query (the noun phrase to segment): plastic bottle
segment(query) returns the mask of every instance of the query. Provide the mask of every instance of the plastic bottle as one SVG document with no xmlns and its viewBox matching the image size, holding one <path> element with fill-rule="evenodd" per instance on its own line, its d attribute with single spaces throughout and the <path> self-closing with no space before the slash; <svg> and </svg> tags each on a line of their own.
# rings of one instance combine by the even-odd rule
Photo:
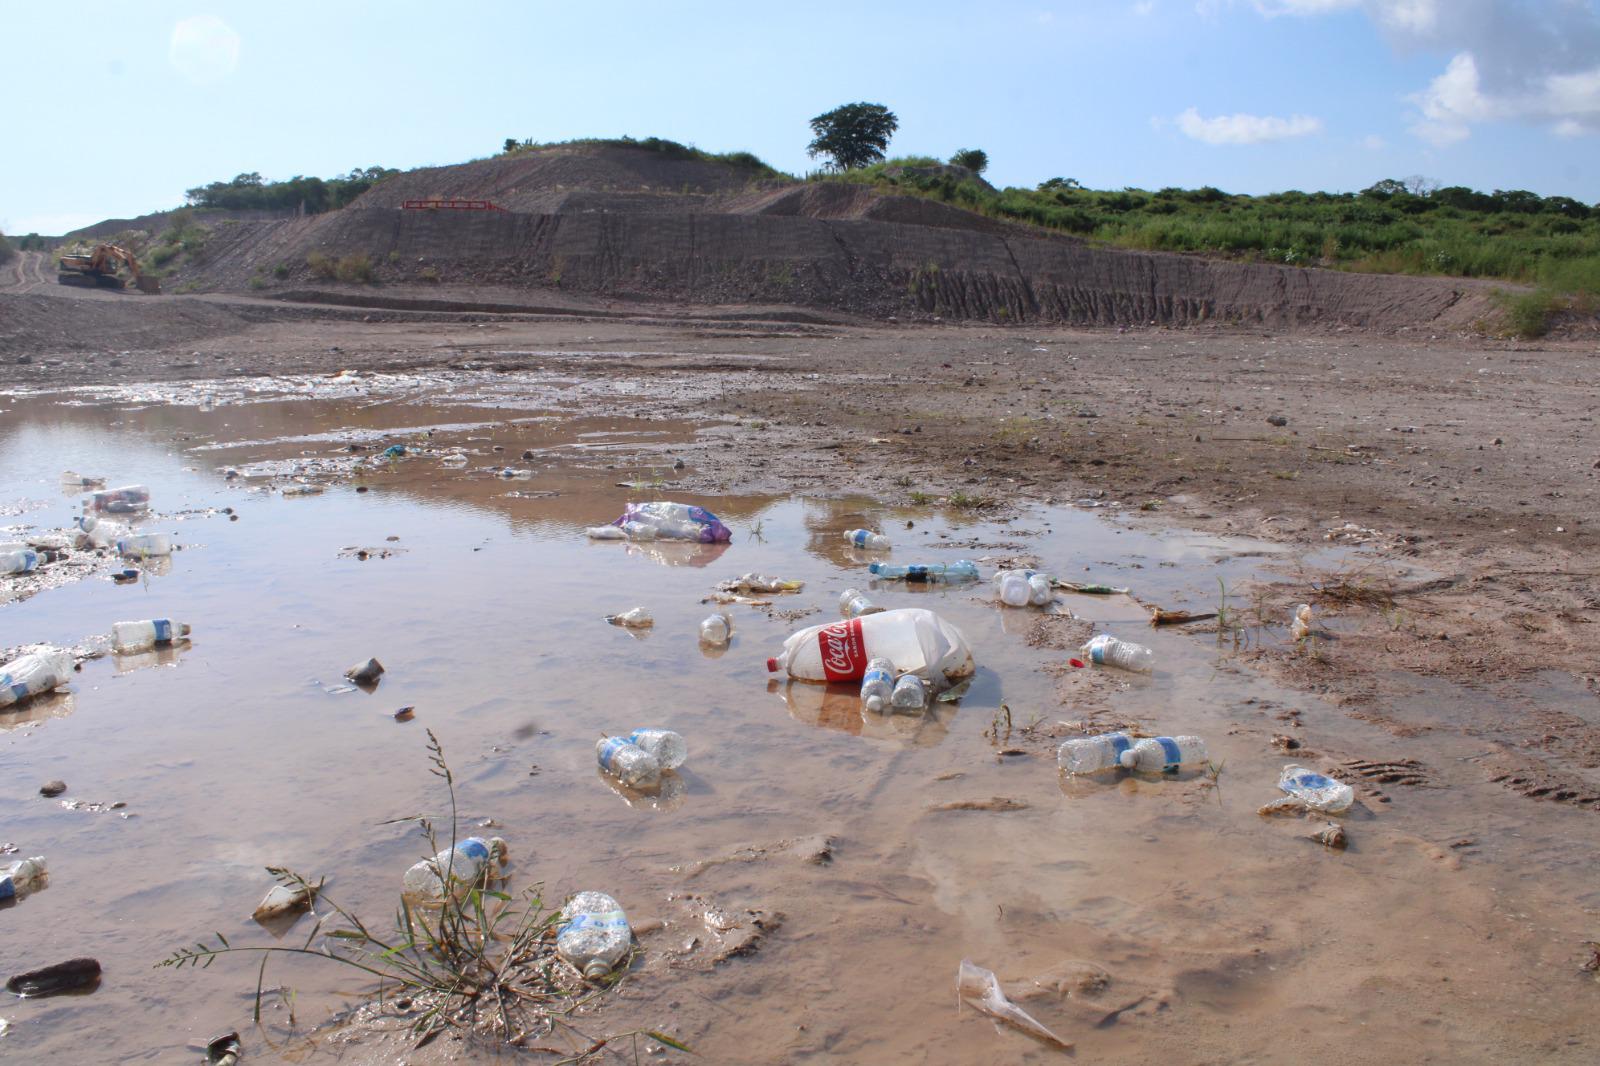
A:
<svg viewBox="0 0 1600 1066">
<path fill-rule="evenodd" d="M 169 618 L 115 623 L 112 630 L 114 650 L 120 653 L 141 651 L 160 644 L 166 644 L 190 636 L 191 628 L 188 624 L 172 622 Z"/>
<path fill-rule="evenodd" d="M 6 545 L 0 552 L 0 574 L 11 574 L 28 572 L 37 568 L 40 561 L 39 553 L 27 547 Z"/>
<path fill-rule="evenodd" d="M 1152 672 L 1154 667 L 1154 652 L 1150 648 L 1106 634 L 1100 634 L 1093 637 L 1081 647 L 1080 651 L 1096 664 L 1112 666 L 1135 672 Z"/>
<path fill-rule="evenodd" d="M 461 896 L 475 884 L 492 862 L 505 863 L 507 855 L 507 843 L 499 837 L 487 839 L 470 837 L 457 843 L 453 849 L 444 849 L 432 858 L 418 862 L 407 871 L 403 879 L 403 893 L 410 900 L 425 903 L 440 903 L 446 897 L 445 878 L 449 878 L 451 895 Z"/>
<path fill-rule="evenodd" d="M 1122 767 L 1149 773 L 1162 772 L 1174 772 L 1183 767 L 1196 766 L 1207 761 L 1206 749 L 1202 739 L 1195 736 L 1143 738 L 1118 756 Z"/>
<path fill-rule="evenodd" d="M 842 617 L 849 619 L 882 612 L 886 609 L 876 605 L 864 594 L 860 590 L 853 588 L 848 588 L 840 596 L 839 606 Z"/>
<path fill-rule="evenodd" d="M 897 671 L 922 675 L 930 680 L 955 679 L 971 674 L 976 667 L 967 640 L 960 630 L 933 612 L 922 608 L 904 608 L 805 629 L 791 635 L 778 656 L 767 660 L 769 672 L 785 671 L 793 678 L 811 681 L 860 681 L 871 658 L 887 658 Z"/>
<path fill-rule="evenodd" d="M 1279 788 L 1289 796 L 1311 809 L 1335 814 L 1347 811 L 1354 801 L 1354 791 L 1350 785 L 1291 763 L 1284 768 L 1279 778 Z"/>
<path fill-rule="evenodd" d="M 0 668 L 0 707 L 11 705 L 56 688 L 69 680 L 73 669 L 73 658 L 70 652 L 51 649 L 24 655 Z"/>
<path fill-rule="evenodd" d="M 1058 766 L 1061 771 L 1071 774 L 1087 774 L 1118 767 L 1120 756 L 1134 743 L 1124 733 L 1116 732 L 1096 736 L 1067 739 L 1058 748 Z"/>
<path fill-rule="evenodd" d="M 1312 619 L 1312 610 L 1309 604 L 1299 604 L 1291 620 L 1290 631 L 1291 639 L 1299 642 L 1309 636 Z"/>
<path fill-rule="evenodd" d="M 627 532 L 619 526 L 609 525 L 587 528 L 585 532 L 589 539 L 596 540 L 624 540 L 629 538 Z"/>
<path fill-rule="evenodd" d="M 862 708 L 875 713 L 879 713 L 890 704 L 894 690 L 894 665 L 886 658 L 874 658 L 868 663 L 862 678 L 860 692 Z"/>
<path fill-rule="evenodd" d="M 601 737 L 596 746 L 597 761 L 602 769 L 631 788 L 641 789 L 654 787 L 659 781 L 661 768 L 657 759 L 625 737 Z"/>
<path fill-rule="evenodd" d="M 993 580 L 994 591 L 1003 604 L 1010 607 L 1041 606 L 1050 602 L 1055 596 L 1048 576 L 1037 571 L 1025 569 L 1013 569 L 998 571 Z"/>
<path fill-rule="evenodd" d="M 916 675 L 907 673 L 901 676 L 895 683 L 891 697 L 891 705 L 894 710 L 901 711 L 921 710 L 927 705 L 928 697 L 927 689 L 923 679 Z"/>
<path fill-rule="evenodd" d="M 633 731 L 625 739 L 630 743 L 638 747 L 655 759 L 660 769 L 669 770 L 678 768 L 685 762 L 687 755 L 687 747 L 684 738 L 674 731 L 657 728 L 646 728 Z"/>
<path fill-rule="evenodd" d="M 702 621 L 699 627 L 699 638 L 701 643 L 719 647 L 727 644 L 730 640 L 732 628 L 732 621 L 730 615 L 725 612 L 716 612 Z"/>
<path fill-rule="evenodd" d="M 37 856 L 6 864 L 0 864 L 0 900 L 15 898 L 20 893 L 24 894 L 41 886 L 47 873 L 45 857 Z"/>
<path fill-rule="evenodd" d="M 629 503 L 617 524 L 626 528 L 633 539 L 641 539 L 634 530 L 649 528 L 655 537 L 711 543 L 729 541 L 732 534 L 711 512 L 697 506 L 667 501 L 654 501 L 643 503 Z"/>
<path fill-rule="evenodd" d="M 150 495 L 148 488 L 142 485 L 130 485 L 117 488 L 98 491 L 92 493 L 87 505 L 89 510 L 102 513 L 128 513 L 148 510 Z"/>
<path fill-rule="evenodd" d="M 632 628 L 644 628 L 653 626 L 653 618 L 647 609 L 643 607 L 636 607 L 619 614 L 606 616 L 606 620 L 612 624 Z"/>
<path fill-rule="evenodd" d="M 111 548 L 119 538 L 127 536 L 129 531 L 124 526 L 99 518 L 92 514 L 88 514 L 75 519 L 77 527 L 81 530 L 80 537 L 82 543 L 95 548 Z"/>
<path fill-rule="evenodd" d="M 587 979 L 594 980 L 608 973 L 627 955 L 632 945 L 632 932 L 623 909 L 615 899 L 603 893 L 593 891 L 577 892 L 562 909 L 563 924 L 557 934 L 557 951 Z"/>
<path fill-rule="evenodd" d="M 118 539 L 115 546 L 118 553 L 124 556 L 145 557 L 156 557 L 169 556 L 174 549 L 170 534 L 156 533 L 154 534 L 129 534 Z"/>
<path fill-rule="evenodd" d="M 959 560 L 948 564 L 910 565 L 895 565 L 875 562 L 870 565 L 869 570 L 875 576 L 882 579 L 903 579 L 909 583 L 924 583 L 937 582 L 954 583 L 977 580 L 979 576 L 977 564 L 968 560 Z"/>
<path fill-rule="evenodd" d="M 892 547 L 889 538 L 884 534 L 864 529 L 853 529 L 843 533 L 844 539 L 854 547 L 869 550 L 888 550 Z"/>
</svg>

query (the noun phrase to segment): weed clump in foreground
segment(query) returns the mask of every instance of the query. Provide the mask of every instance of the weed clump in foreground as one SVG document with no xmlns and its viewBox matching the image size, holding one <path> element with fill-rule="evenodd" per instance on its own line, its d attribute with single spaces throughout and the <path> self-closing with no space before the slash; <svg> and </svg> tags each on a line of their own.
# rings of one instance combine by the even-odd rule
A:
<svg viewBox="0 0 1600 1066">
<path fill-rule="evenodd" d="M 635 1031 L 597 1039 L 574 1028 L 568 1017 L 625 979 L 632 955 L 604 977 L 588 982 L 557 954 L 555 944 L 560 911 L 546 907 L 540 883 L 515 896 L 490 888 L 492 873 L 433 908 L 414 904 L 402 896 L 389 933 L 379 931 L 329 897 L 318 882 L 286 868 L 267 868 L 280 884 L 314 898 L 319 914 L 301 946 L 232 945 L 224 935 L 173 951 L 156 968 L 206 968 L 223 955 L 260 954 L 254 1017 L 259 1025 L 267 964 L 275 954 L 323 959 L 369 976 L 378 1005 L 407 1020 L 419 1047 L 450 1028 L 524 1047 L 530 1039 L 553 1036 L 567 1041 L 577 1062 L 606 1047 L 641 1035 L 680 1050 L 691 1050 L 655 1031 Z M 450 803 L 450 850 L 456 846 L 457 816 L 453 777 L 436 736 L 428 731 L 429 772 L 445 781 Z M 423 829 L 431 855 L 442 850 L 432 822 L 420 815 L 412 819 Z"/>
</svg>

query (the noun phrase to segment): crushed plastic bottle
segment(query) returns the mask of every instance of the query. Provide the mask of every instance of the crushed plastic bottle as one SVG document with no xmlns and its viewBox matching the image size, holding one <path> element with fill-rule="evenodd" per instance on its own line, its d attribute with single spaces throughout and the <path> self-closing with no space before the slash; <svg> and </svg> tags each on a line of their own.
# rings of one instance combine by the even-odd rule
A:
<svg viewBox="0 0 1600 1066">
<path fill-rule="evenodd" d="M 655 757 L 624 736 L 601 737 L 596 746 L 597 762 L 604 771 L 631 788 L 646 789 L 655 787 L 660 781 L 661 766 Z"/>
<path fill-rule="evenodd" d="M 969 560 L 959 560 L 948 564 L 927 564 L 896 565 L 877 562 L 870 564 L 869 570 L 875 577 L 888 580 L 902 579 L 910 583 L 957 583 L 979 579 L 979 571 L 976 563 Z"/>
<path fill-rule="evenodd" d="M 701 643 L 715 647 L 722 647 L 729 643 L 733 626 L 731 615 L 726 612 L 716 612 L 702 621 L 699 627 L 699 639 Z"/>
<path fill-rule="evenodd" d="M 1029 569 L 1012 569 L 998 571 L 993 579 L 994 592 L 1003 604 L 1010 607 L 1042 606 L 1051 602 L 1054 598 L 1053 586 L 1048 575 Z"/>
<path fill-rule="evenodd" d="M 29 572 L 37 568 L 41 560 L 40 553 L 25 546 L 8 544 L 0 547 L 0 574 L 12 574 Z"/>
<path fill-rule="evenodd" d="M 476 885 L 492 862 L 502 864 L 507 861 L 507 844 L 499 836 L 488 839 L 470 837 L 457 843 L 453 849 L 444 849 L 432 858 L 416 863 L 405 874 L 403 880 L 403 894 L 412 901 L 422 903 L 441 903 L 446 897 L 446 877 L 450 884 L 449 894 L 459 897 Z"/>
<path fill-rule="evenodd" d="M 919 608 L 903 608 L 801 630 L 788 637 L 780 654 L 768 660 L 768 672 L 786 671 L 790 677 L 810 681 L 860 681 L 871 658 L 887 658 L 900 673 L 915 673 L 938 683 L 970 675 L 976 668 L 969 645 L 961 631 L 932 611 Z"/>
<path fill-rule="evenodd" d="M 586 529 L 586 535 L 593 540 L 628 540 L 628 532 L 621 527 L 614 525 L 606 525 L 608 526 L 592 527 Z"/>
<path fill-rule="evenodd" d="M 645 503 L 631 503 L 626 506 L 624 513 L 614 524 L 624 529 L 632 539 L 643 539 L 640 534 L 647 530 L 652 537 L 713 543 L 731 540 L 732 533 L 714 514 L 697 506 L 667 501 L 654 501 Z"/>
<path fill-rule="evenodd" d="M 748 573 L 719 584 L 718 589 L 725 592 L 772 593 L 797 592 L 803 588 L 804 581 L 785 579 L 757 573 Z"/>
<path fill-rule="evenodd" d="M 70 652 L 56 649 L 46 649 L 21 656 L 0 668 L 0 707 L 7 706 L 53 690 L 69 681 L 73 668 L 74 660 Z"/>
<path fill-rule="evenodd" d="M 848 543 L 857 548 L 868 550 L 888 550 L 892 547 L 889 538 L 884 534 L 864 529 L 853 529 L 844 532 L 843 537 Z"/>
<path fill-rule="evenodd" d="M 1081 646 L 1080 651 L 1096 664 L 1114 666 L 1128 671 L 1149 673 L 1153 671 L 1155 655 L 1152 649 L 1108 634 L 1098 634 Z"/>
<path fill-rule="evenodd" d="M 870 712 L 879 713 L 890 703 L 894 689 L 894 666 L 889 660 L 881 657 L 869 660 L 861 681 L 860 694 L 862 707 Z"/>
<path fill-rule="evenodd" d="M 11 899 L 43 887 L 47 875 L 46 860 L 41 855 L 6 864 L 0 864 L 0 900 Z"/>
<path fill-rule="evenodd" d="M 1197 766 L 1207 761 L 1206 747 L 1202 739 L 1196 736 L 1143 738 L 1119 755 L 1120 765 L 1126 768 L 1148 773 L 1175 772 L 1182 768 Z"/>
<path fill-rule="evenodd" d="M 60 479 L 62 488 L 74 491 L 104 487 L 105 478 L 89 475 L 82 475 L 74 471 L 69 470 L 62 473 Z"/>
<path fill-rule="evenodd" d="M 896 711 L 915 711 L 927 707 L 928 697 L 927 687 L 923 679 L 916 675 L 908 673 L 901 676 L 895 683 L 891 697 L 891 707 Z"/>
<path fill-rule="evenodd" d="M 1309 604 L 1302 603 L 1297 607 L 1291 620 L 1290 631 L 1291 639 L 1298 642 L 1310 635 L 1312 619 L 1312 610 Z"/>
<path fill-rule="evenodd" d="M 77 538 L 80 548 L 84 546 L 103 549 L 113 547 L 118 539 L 129 534 L 127 528 L 117 523 L 99 518 L 92 514 L 86 514 L 76 519 L 75 523 L 80 531 Z"/>
<path fill-rule="evenodd" d="M 605 620 L 614 625 L 632 628 L 645 628 L 653 626 L 653 618 L 648 610 L 643 607 L 636 607 L 619 614 L 605 616 Z"/>
<path fill-rule="evenodd" d="M 99 513 L 133 513 L 148 510 L 150 498 L 148 487 L 141 485 L 129 485 L 117 488 L 93 492 L 86 505 L 87 509 Z"/>
<path fill-rule="evenodd" d="M 1350 808 L 1354 800 L 1354 792 L 1351 786 L 1345 783 L 1291 763 L 1281 772 L 1278 784 L 1282 791 L 1308 808 L 1332 814 L 1342 813 Z"/>
<path fill-rule="evenodd" d="M 615 899 L 603 893 L 592 891 L 576 893 L 564 906 L 561 913 L 563 924 L 558 931 L 556 944 L 558 953 L 587 979 L 594 980 L 606 975 L 627 955 L 632 945 L 632 932 L 623 909 Z"/>
<path fill-rule="evenodd" d="M 839 604 L 840 614 L 847 619 L 860 617 L 870 614 L 881 613 L 886 609 L 876 605 L 863 593 L 859 590 L 854 588 L 848 588 L 841 594 Z"/>
<path fill-rule="evenodd" d="M 129 534 L 117 539 L 115 546 L 119 555 L 135 557 L 160 557 L 172 555 L 173 543 L 170 535 L 162 532 L 152 534 Z"/>
<path fill-rule="evenodd" d="M 1063 742 L 1058 749 L 1058 766 L 1060 770 L 1069 774 L 1087 774 L 1119 767 L 1121 754 L 1130 748 L 1133 742 L 1126 734 L 1118 732 L 1089 737 L 1072 738 Z"/>
<path fill-rule="evenodd" d="M 675 769 L 683 765 L 687 757 L 687 747 L 684 738 L 676 732 L 658 728 L 636 729 L 626 737 L 627 741 L 640 748 L 655 759 L 660 769 L 667 770 Z"/>
<path fill-rule="evenodd" d="M 1039 1040 L 1060 1048 L 1069 1050 L 1073 1047 L 1005 997 L 995 973 L 963 958 L 959 966 L 957 986 L 959 999 L 992 1018 L 1006 1023 Z"/>
<path fill-rule="evenodd" d="M 114 623 L 112 633 L 114 650 L 120 653 L 138 652 L 158 645 L 169 644 L 176 640 L 187 638 L 192 630 L 188 624 L 172 622 L 169 618 Z"/>
</svg>

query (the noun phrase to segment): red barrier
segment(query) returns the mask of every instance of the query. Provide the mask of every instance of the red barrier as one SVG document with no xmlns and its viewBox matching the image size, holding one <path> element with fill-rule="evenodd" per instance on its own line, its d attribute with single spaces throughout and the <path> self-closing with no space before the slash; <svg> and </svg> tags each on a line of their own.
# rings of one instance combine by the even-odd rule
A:
<svg viewBox="0 0 1600 1066">
<path fill-rule="evenodd" d="M 403 209 L 410 210 L 483 210 L 504 211 L 505 209 L 487 200 L 451 199 L 430 199 L 426 200 L 407 200 L 403 202 Z"/>
</svg>

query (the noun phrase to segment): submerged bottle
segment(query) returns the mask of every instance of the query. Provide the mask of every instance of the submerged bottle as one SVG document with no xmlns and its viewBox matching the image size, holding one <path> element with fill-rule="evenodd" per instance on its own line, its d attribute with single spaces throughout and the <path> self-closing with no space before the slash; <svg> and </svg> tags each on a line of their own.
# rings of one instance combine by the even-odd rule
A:
<svg viewBox="0 0 1600 1066">
<path fill-rule="evenodd" d="M 1108 665 L 1135 672 L 1152 672 L 1154 665 L 1154 652 L 1150 648 L 1106 634 L 1099 634 L 1092 638 L 1079 649 L 1093 662 L 1100 665 Z"/>
<path fill-rule="evenodd" d="M 730 639 L 732 628 L 731 616 L 725 612 L 716 612 L 702 621 L 699 627 L 699 639 L 701 643 L 717 647 L 727 645 Z"/>
<path fill-rule="evenodd" d="M 48 649 L 21 656 L 0 668 L 0 707 L 11 705 L 56 688 L 69 680 L 73 669 L 73 656 L 67 651 Z"/>
<path fill-rule="evenodd" d="M 1000 570 L 993 579 L 994 592 L 1004 605 L 1012 607 L 1041 606 L 1050 602 L 1054 597 L 1054 592 L 1048 575 L 1029 569 Z"/>
<path fill-rule="evenodd" d="M 26 893 L 42 886 L 47 873 L 45 857 L 37 856 L 6 864 L 0 864 L 0 900 L 10 899 Z"/>
<path fill-rule="evenodd" d="M 1174 772 L 1184 767 L 1196 766 L 1208 761 L 1204 741 L 1196 736 L 1142 738 L 1118 756 L 1120 765 L 1126 768 L 1149 773 L 1164 772 Z"/>
<path fill-rule="evenodd" d="M 850 544 L 855 547 L 870 550 L 888 550 L 892 547 L 889 538 L 884 534 L 864 529 L 853 529 L 844 532 L 843 537 Z"/>
<path fill-rule="evenodd" d="M 556 944 L 558 953 L 587 979 L 594 980 L 607 974 L 626 956 L 632 945 L 632 932 L 623 909 L 617 901 L 605 893 L 586 891 L 575 894 L 562 909 L 563 924 L 558 931 Z"/>
<path fill-rule="evenodd" d="M 157 645 L 169 644 L 176 640 L 187 638 L 192 630 L 188 624 L 172 622 L 169 618 L 148 620 L 120 622 L 114 624 L 112 633 L 114 650 L 123 653 L 141 651 Z"/>
<path fill-rule="evenodd" d="M 1354 791 L 1350 785 L 1291 763 L 1284 768 L 1279 778 L 1279 788 L 1288 795 L 1310 809 L 1336 814 L 1346 811 L 1354 802 Z"/>
<path fill-rule="evenodd" d="M 11 574 L 28 572 L 37 568 L 41 560 L 38 552 L 25 546 L 6 545 L 0 548 L 0 574 Z"/>
<path fill-rule="evenodd" d="M 1067 739 L 1058 748 L 1058 766 L 1060 770 L 1069 774 L 1087 774 L 1118 767 L 1120 756 L 1132 746 L 1132 740 L 1122 732 L 1116 732 L 1096 736 Z"/>
<path fill-rule="evenodd" d="M 882 612 L 886 609 L 876 605 L 864 594 L 860 590 L 853 588 L 848 588 L 840 596 L 839 606 L 842 617 L 849 619 Z"/>
<path fill-rule="evenodd" d="M 596 746 L 596 755 L 598 763 L 603 770 L 631 788 L 642 789 L 654 787 L 659 783 L 661 767 L 656 758 L 624 736 L 601 737 Z"/>
<path fill-rule="evenodd" d="M 927 688 L 922 678 L 914 674 L 904 674 L 896 681 L 891 695 L 891 707 L 897 711 L 922 710 L 927 704 L 928 697 Z"/>
<path fill-rule="evenodd" d="M 879 713 L 890 703 L 894 689 L 894 666 L 889 660 L 881 657 L 869 660 L 862 678 L 860 690 L 862 707 L 870 712 Z"/>
<path fill-rule="evenodd" d="M 687 753 L 686 742 L 682 736 L 674 731 L 657 728 L 636 729 L 625 738 L 628 742 L 640 748 L 655 759 L 660 769 L 666 770 L 679 768 L 686 761 Z"/>
<path fill-rule="evenodd" d="M 605 616 L 607 621 L 614 625 L 631 628 L 647 628 L 653 626 L 653 618 L 647 609 L 643 607 L 636 607 L 619 614 Z"/>
<path fill-rule="evenodd" d="M 126 513 L 143 511 L 148 508 L 150 497 L 149 489 L 142 485 L 131 485 L 93 492 L 87 505 L 88 509 L 103 513 Z"/>
<path fill-rule="evenodd" d="M 92 514 L 86 514 L 76 519 L 75 523 L 79 529 L 80 547 L 85 545 L 97 548 L 111 548 L 119 538 L 127 536 L 129 531 L 124 526 L 99 518 Z"/>
<path fill-rule="evenodd" d="M 460 896 L 477 884 L 492 862 L 504 864 L 507 858 L 507 843 L 499 837 L 487 839 L 470 837 L 457 843 L 453 849 L 444 849 L 432 858 L 418 862 L 407 871 L 403 879 L 403 893 L 408 899 L 423 903 L 440 903 L 447 897 L 446 880 L 449 884 L 449 895 Z"/>
<path fill-rule="evenodd" d="M 978 565 L 970 560 L 959 560 L 954 562 L 942 564 L 927 564 L 895 565 L 875 562 L 870 565 L 869 570 L 876 577 L 889 580 L 902 579 L 910 583 L 926 583 L 937 582 L 954 583 L 979 579 Z"/>
<path fill-rule="evenodd" d="M 128 534 L 118 539 L 115 544 L 117 552 L 123 556 L 146 557 L 158 557 L 171 555 L 173 548 L 171 535 L 163 533 L 153 534 Z"/>
</svg>

